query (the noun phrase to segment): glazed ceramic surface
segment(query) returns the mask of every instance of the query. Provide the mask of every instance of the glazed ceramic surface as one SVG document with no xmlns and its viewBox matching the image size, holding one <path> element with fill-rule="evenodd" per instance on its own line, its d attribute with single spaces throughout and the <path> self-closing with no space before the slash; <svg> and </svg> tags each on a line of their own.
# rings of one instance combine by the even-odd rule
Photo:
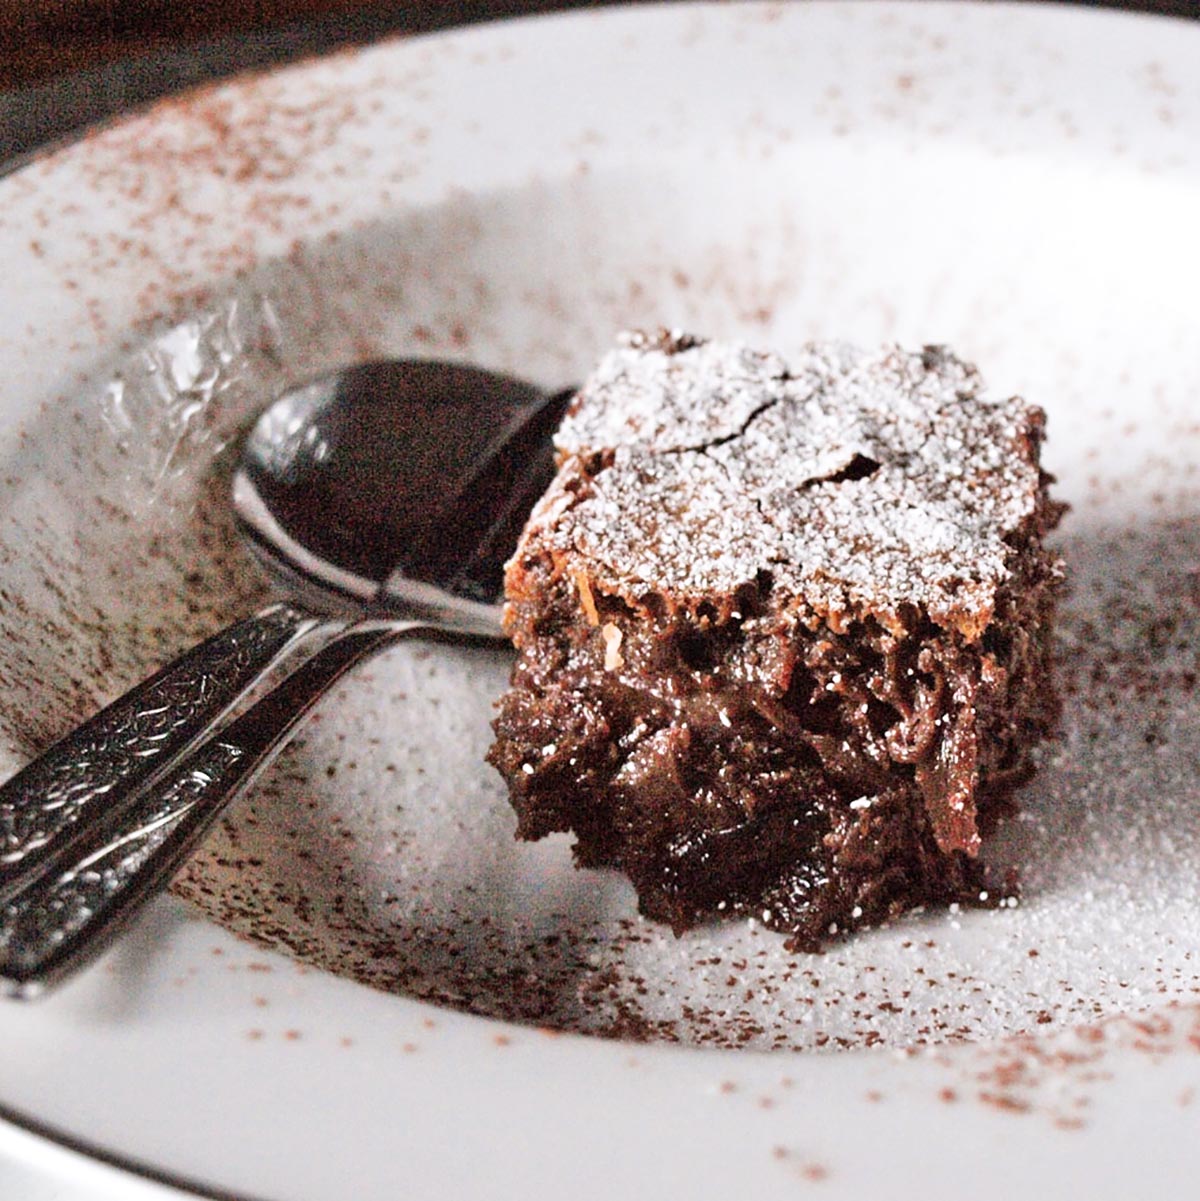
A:
<svg viewBox="0 0 1200 1201">
<path fill-rule="evenodd" d="M 950 344 L 1002 392 L 1019 392 L 1049 412 L 1046 459 L 1072 509 L 1057 538 L 1072 575 L 1060 630 L 1064 729 L 987 854 L 1020 878 L 988 909 L 920 913 L 808 957 L 751 922 L 710 926 L 679 939 L 640 918 L 620 877 L 574 870 L 567 838 L 518 845 L 500 783 L 482 761 L 510 658 L 502 651 L 401 646 L 349 679 L 255 790 L 236 805 L 160 904 L 99 967 L 42 1004 L 0 1008 L 0 1106 L 13 1119 L 196 1187 L 281 1201 L 357 1201 L 413 1195 L 790 1197 L 811 1188 L 828 1197 L 981 1196 L 1179 1192 L 1200 1167 L 1191 1103 L 1200 1078 L 1200 945 L 1197 649 L 1200 623 L 1200 360 L 1195 339 L 1200 242 L 1200 27 L 1062 8 L 889 3 L 640 7 L 525 21 L 394 43 L 216 87 L 131 117 L 0 181 L 0 259 L 11 287 L 0 336 L 0 772 L 6 773 L 173 652 L 261 602 L 265 588 L 233 535 L 224 499 L 238 436 L 279 388 L 329 367 L 383 354 L 461 358 L 557 388 L 580 378 L 621 328 L 667 325 L 789 351 L 810 338 Z"/>
</svg>

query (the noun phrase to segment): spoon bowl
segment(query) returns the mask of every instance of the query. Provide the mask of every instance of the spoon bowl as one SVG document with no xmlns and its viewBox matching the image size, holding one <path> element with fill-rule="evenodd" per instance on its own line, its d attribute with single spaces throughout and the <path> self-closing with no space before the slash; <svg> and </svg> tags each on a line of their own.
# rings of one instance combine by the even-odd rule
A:
<svg viewBox="0 0 1200 1201">
<path fill-rule="evenodd" d="M 368 606 L 372 615 L 423 616 L 485 636 L 501 636 L 499 607 L 504 562 L 535 499 L 546 489 L 554 470 L 550 438 L 572 393 L 568 391 L 549 396 L 523 381 L 461 364 L 423 361 L 383 361 L 356 366 L 287 391 L 265 411 L 248 434 L 231 492 L 239 526 L 259 561 L 291 597 L 338 616 Z"/>
</svg>

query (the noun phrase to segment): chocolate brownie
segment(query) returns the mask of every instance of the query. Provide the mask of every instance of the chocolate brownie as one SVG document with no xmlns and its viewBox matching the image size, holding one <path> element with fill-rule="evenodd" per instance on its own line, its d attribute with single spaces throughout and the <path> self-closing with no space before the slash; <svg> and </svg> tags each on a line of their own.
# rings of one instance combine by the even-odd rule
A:
<svg viewBox="0 0 1200 1201">
<path fill-rule="evenodd" d="M 810 344 L 787 363 L 772 353 L 668 332 L 627 335 L 586 380 L 556 435 L 559 473 L 530 518 L 506 575 L 506 626 L 520 654 L 496 721 L 490 760 L 507 781 L 521 839 L 573 830 L 578 864 L 621 868 L 635 885 L 643 913 L 681 930 L 719 914 L 750 913 L 803 948 L 918 905 L 977 899 L 985 883 L 978 856 L 982 839 L 1031 770 L 1031 750 L 1057 716 L 1049 635 L 1062 568 L 1043 540 L 1062 514 L 1038 462 L 1045 414 L 1018 398 L 991 398 L 975 369 L 941 347 L 866 352 L 835 344 Z"/>
</svg>

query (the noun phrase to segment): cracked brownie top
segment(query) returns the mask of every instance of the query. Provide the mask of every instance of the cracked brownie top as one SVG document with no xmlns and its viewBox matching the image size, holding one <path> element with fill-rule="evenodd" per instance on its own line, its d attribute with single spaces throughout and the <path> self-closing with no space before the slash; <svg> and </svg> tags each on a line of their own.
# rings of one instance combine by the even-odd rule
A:
<svg viewBox="0 0 1200 1201">
<path fill-rule="evenodd" d="M 638 607 L 652 602 L 691 609 L 720 595 L 715 619 L 735 613 L 739 590 L 769 579 L 799 620 L 838 627 L 865 614 L 898 631 L 922 615 L 973 640 L 986 628 L 1014 555 L 1036 517 L 1042 480 L 1037 464 L 1044 414 L 1018 398 L 989 398 L 977 371 L 938 346 L 911 353 L 892 346 L 868 354 L 840 344 L 809 344 L 788 365 L 774 355 L 666 331 L 627 334 L 584 384 L 556 438 L 562 469 L 527 526 L 523 546 L 532 538 L 565 560 L 577 554 L 585 558 L 590 585 Z"/>
</svg>

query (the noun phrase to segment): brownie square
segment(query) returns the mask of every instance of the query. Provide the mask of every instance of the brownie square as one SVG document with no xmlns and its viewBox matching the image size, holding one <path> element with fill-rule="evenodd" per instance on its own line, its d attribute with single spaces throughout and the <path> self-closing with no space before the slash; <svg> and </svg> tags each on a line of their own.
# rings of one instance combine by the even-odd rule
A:
<svg viewBox="0 0 1200 1201">
<path fill-rule="evenodd" d="M 572 830 L 579 865 L 619 867 L 634 883 L 642 912 L 681 931 L 718 914 L 752 914 L 803 948 L 918 905 L 977 899 L 986 882 L 978 859 L 981 841 L 1031 769 L 1031 751 L 1057 717 L 1049 635 L 1062 568 L 1042 541 L 1061 516 L 1038 462 L 1045 414 L 1020 399 L 989 397 L 975 368 L 940 347 L 865 352 L 837 344 L 810 344 L 788 363 L 769 352 L 664 331 L 626 335 L 583 385 L 555 438 L 560 470 L 527 525 L 506 575 L 506 626 L 520 655 L 498 713 L 489 759 L 507 781 L 521 839 Z"/>
</svg>

